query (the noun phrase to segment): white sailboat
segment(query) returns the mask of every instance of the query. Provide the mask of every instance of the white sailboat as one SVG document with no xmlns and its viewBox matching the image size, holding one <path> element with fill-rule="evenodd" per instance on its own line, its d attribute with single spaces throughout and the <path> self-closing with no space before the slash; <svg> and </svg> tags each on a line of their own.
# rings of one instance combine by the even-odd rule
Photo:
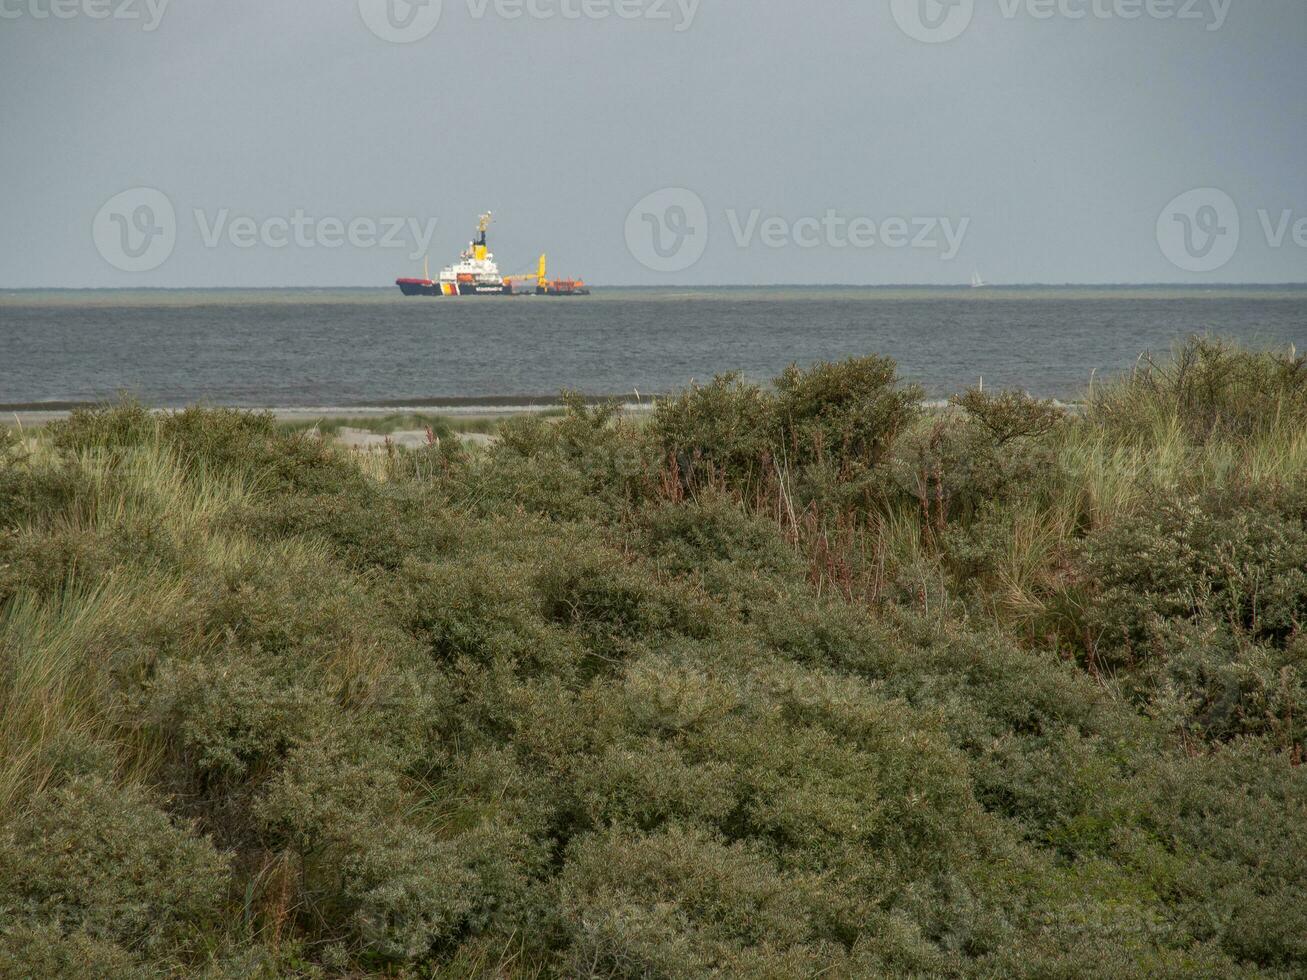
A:
<svg viewBox="0 0 1307 980">
<path fill-rule="evenodd" d="M 977 271 L 973 271 L 971 279 L 971 288 L 983 288 L 989 285 L 987 284 L 981 276 L 978 270 Z"/>
</svg>

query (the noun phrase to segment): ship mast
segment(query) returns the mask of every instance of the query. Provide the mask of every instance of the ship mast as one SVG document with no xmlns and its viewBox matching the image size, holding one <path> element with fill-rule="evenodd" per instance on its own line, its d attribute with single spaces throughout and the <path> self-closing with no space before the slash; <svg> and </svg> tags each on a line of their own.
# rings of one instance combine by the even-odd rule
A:
<svg viewBox="0 0 1307 980">
<path fill-rule="evenodd" d="M 487 231 L 492 219 L 493 212 L 488 212 L 480 216 L 478 228 L 478 236 L 473 244 L 473 254 L 475 259 L 480 260 L 486 260 L 488 250 L 487 241 Z"/>
</svg>

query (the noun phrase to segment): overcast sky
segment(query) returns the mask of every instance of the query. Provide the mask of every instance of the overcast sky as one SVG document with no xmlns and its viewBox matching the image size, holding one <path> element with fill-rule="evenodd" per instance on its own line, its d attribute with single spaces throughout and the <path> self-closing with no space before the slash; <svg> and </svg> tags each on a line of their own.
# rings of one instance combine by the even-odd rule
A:
<svg viewBox="0 0 1307 980">
<path fill-rule="evenodd" d="M 440 9 L 384 0 L 171 0 L 0 0 L 0 287 L 378 285 L 419 272 L 427 228 L 433 274 L 465 245 L 482 210 L 496 212 L 491 243 L 505 272 L 525 270 L 547 249 L 555 272 L 606 284 L 966 282 L 977 269 L 990 282 L 1283 282 L 1307 279 L 1307 7 L 1288 0 L 973 0 L 802 0 L 585 0 L 444 0 Z"/>
</svg>

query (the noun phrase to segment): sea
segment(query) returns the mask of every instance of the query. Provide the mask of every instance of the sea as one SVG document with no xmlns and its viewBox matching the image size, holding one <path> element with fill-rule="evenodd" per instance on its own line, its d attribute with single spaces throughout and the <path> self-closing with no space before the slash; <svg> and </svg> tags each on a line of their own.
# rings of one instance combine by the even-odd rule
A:
<svg viewBox="0 0 1307 980">
<path fill-rule="evenodd" d="M 473 408 L 554 403 L 561 389 L 641 401 L 734 371 L 763 382 L 787 367 L 874 353 L 893 357 L 902 377 L 939 399 L 982 381 L 987 388 L 1019 388 L 1040 396 L 1075 402 L 1093 382 L 1128 372 L 1146 353 L 1163 354 L 1190 334 L 1210 334 L 1261 347 L 1307 347 L 1307 286 L 1173 287 L 1029 287 L 1006 288 L 842 287 L 600 288 L 588 297 L 405 298 L 393 289 L 165 290 L 0 290 L 0 411 L 59 409 L 133 396 L 157 408 L 196 404 L 278 408 Z"/>
</svg>

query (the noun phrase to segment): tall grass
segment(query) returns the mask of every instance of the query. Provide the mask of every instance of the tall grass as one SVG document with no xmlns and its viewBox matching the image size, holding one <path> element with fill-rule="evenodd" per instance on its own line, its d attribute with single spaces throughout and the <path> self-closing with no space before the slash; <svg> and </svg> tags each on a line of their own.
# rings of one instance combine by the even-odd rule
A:
<svg viewBox="0 0 1307 980">
<path fill-rule="evenodd" d="M 89 530 L 110 528 L 137 521 L 145 522 L 177 542 L 212 526 L 214 519 L 249 502 L 252 493 L 249 475 L 228 470 L 217 472 L 203 460 L 183 458 L 178 451 L 160 442 L 156 436 L 152 442 L 123 449 L 85 449 L 71 461 L 81 485 L 88 491 L 60 517 L 71 525 Z"/>
<path fill-rule="evenodd" d="M 999 584 L 992 606 L 1002 619 L 1038 621 L 1051 613 L 1050 605 L 1068 601 L 1059 575 L 1070 551 L 1088 533 L 1131 518 L 1163 498 L 1175 495 L 1222 495 L 1244 500 L 1301 484 L 1307 472 L 1307 371 L 1296 351 L 1251 351 L 1207 338 L 1196 338 L 1176 347 L 1168 359 L 1143 358 L 1133 374 L 1092 388 L 1082 413 L 1069 417 L 1050 439 L 1052 457 L 1035 482 L 1010 509 L 1011 540 L 995 571 Z"/>
<path fill-rule="evenodd" d="M 66 760 L 60 757 L 84 744 L 118 745 L 118 757 L 112 761 L 120 779 L 129 783 L 146 774 L 152 747 L 133 741 L 130 727 L 115 715 L 113 657 L 117 646 L 166 609 L 180 607 L 185 599 L 182 583 L 126 569 L 111 582 L 91 587 L 70 581 L 62 595 L 52 600 L 19 593 L 0 612 L 0 662 L 6 667 L 0 678 L 0 812 L 6 812 L 23 798 L 39 791 Z"/>
<path fill-rule="evenodd" d="M 151 749 L 134 744 L 112 709 L 114 654 L 124 639 L 139 634 L 144 624 L 167 621 L 183 611 L 188 587 L 181 567 L 161 567 L 157 551 L 155 557 L 129 556 L 105 579 L 90 585 L 82 582 L 76 564 L 68 568 L 66 585 L 59 596 L 43 596 L 21 589 L 0 607 L 0 748 L 0 811 L 42 787 L 60 763 L 59 753 L 82 741 L 94 744 L 120 743 L 124 780 L 136 779 Z M 219 571 L 260 550 L 219 527 L 220 520 L 248 504 L 252 493 L 246 473 L 217 472 L 202 460 L 188 459 L 161 440 L 157 428 L 149 439 L 127 447 L 93 447 L 59 458 L 48 439 L 37 438 L 22 465 L 35 470 L 61 468 L 78 490 L 64 506 L 11 530 L 18 539 L 65 535 L 110 539 L 125 528 L 138 528 L 165 545 L 189 565 Z"/>
</svg>

